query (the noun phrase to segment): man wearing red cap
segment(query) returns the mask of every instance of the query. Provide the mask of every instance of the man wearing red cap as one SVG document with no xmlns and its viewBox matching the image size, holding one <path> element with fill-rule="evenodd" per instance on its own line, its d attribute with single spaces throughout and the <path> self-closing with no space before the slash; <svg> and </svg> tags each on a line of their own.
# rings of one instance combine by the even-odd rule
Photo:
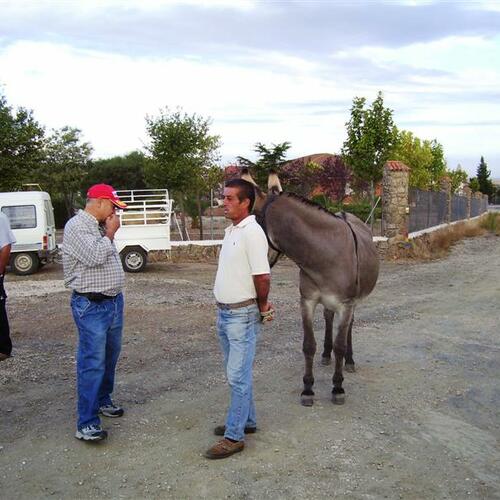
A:
<svg viewBox="0 0 500 500">
<path fill-rule="evenodd" d="M 100 415 L 108 417 L 122 417 L 124 410 L 113 403 L 111 397 L 113 391 L 116 365 L 120 354 L 123 323 L 123 299 L 124 273 L 118 252 L 113 242 L 115 234 L 120 225 L 119 217 L 115 213 L 116 208 L 126 208 L 126 204 L 120 201 L 112 187 L 105 184 L 97 184 L 88 189 L 86 206 L 67 222 L 64 231 L 63 248 L 64 285 L 72 290 L 71 307 L 79 335 L 77 354 L 77 366 L 78 418 L 76 438 L 85 441 L 99 441 L 107 438 L 107 432 L 101 428 Z"/>
</svg>

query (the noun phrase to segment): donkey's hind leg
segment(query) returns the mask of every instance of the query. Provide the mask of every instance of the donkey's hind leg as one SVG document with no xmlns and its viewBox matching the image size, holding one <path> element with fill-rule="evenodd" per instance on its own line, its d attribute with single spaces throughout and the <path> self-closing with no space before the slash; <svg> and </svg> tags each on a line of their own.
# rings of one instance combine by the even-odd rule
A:
<svg viewBox="0 0 500 500">
<path fill-rule="evenodd" d="M 314 391 L 312 389 L 314 384 L 313 367 L 313 361 L 316 350 L 316 342 L 314 337 L 313 324 L 313 316 L 316 305 L 316 301 L 306 299 L 302 296 L 301 301 L 301 310 L 303 326 L 303 351 L 305 359 L 305 372 L 303 378 L 304 389 L 301 394 L 301 404 L 304 406 L 312 406 L 313 404 Z"/>
<path fill-rule="evenodd" d="M 353 359 L 352 336 L 352 330 L 354 318 L 354 313 L 349 325 L 347 337 L 347 345 L 345 357 L 345 363 L 344 367 L 346 372 L 353 373 L 355 372 L 355 363 Z"/>
<path fill-rule="evenodd" d="M 353 317 L 354 310 L 354 306 L 350 305 L 346 305 L 344 309 L 340 313 L 339 325 L 333 348 L 335 355 L 335 371 L 333 377 L 332 402 L 335 404 L 343 404 L 345 401 L 345 392 L 342 385 L 344 379 L 343 374 L 344 357 L 347 349 L 347 339 L 349 326 Z"/>
<path fill-rule="evenodd" d="M 325 308 L 323 313 L 325 322 L 325 326 L 324 349 L 322 354 L 321 365 L 331 365 L 331 355 L 333 347 L 333 336 L 332 338 L 333 331 L 333 327 L 334 311 Z"/>
</svg>

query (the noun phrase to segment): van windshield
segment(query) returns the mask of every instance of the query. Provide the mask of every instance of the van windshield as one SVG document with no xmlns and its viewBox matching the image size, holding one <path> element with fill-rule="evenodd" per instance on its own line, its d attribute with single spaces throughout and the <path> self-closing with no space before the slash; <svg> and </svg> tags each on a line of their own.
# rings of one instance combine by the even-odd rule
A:
<svg viewBox="0 0 500 500">
<path fill-rule="evenodd" d="M 36 211 L 34 205 L 18 205 L 14 206 L 3 206 L 1 210 L 8 218 L 10 222 L 11 229 L 23 229 L 36 228 L 37 224 L 36 217 Z"/>
</svg>

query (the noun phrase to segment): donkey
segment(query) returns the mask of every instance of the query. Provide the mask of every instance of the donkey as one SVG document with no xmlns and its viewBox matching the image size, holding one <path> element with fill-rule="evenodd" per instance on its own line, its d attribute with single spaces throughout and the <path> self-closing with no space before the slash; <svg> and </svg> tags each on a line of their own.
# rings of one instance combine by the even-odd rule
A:
<svg viewBox="0 0 500 500">
<path fill-rule="evenodd" d="M 283 192 L 277 175 L 273 173 L 269 175 L 267 196 L 261 191 L 248 173 L 244 171 L 241 177 L 255 185 L 256 197 L 253 212 L 266 233 L 270 247 L 269 258 L 271 268 L 283 253 L 295 262 L 300 270 L 300 299 L 303 328 L 303 351 L 305 359 L 304 387 L 301 396 L 301 405 L 312 406 L 314 399 L 313 361 L 316 349 L 313 327 L 313 319 L 316 306 L 321 303 L 324 308 L 325 330 L 324 347 L 321 364 L 330 365 L 332 348 L 335 356 L 335 368 L 333 378 L 332 400 L 333 404 L 344 404 L 345 392 L 342 386 L 344 357 L 346 371 L 355 372 L 352 347 L 352 328 L 355 308 L 358 302 L 372 291 L 378 278 L 379 260 L 370 229 L 358 218 L 348 213 L 334 214 L 312 202 L 292 193 Z M 338 314 L 338 326 L 334 344 L 332 340 L 334 314 Z"/>
</svg>

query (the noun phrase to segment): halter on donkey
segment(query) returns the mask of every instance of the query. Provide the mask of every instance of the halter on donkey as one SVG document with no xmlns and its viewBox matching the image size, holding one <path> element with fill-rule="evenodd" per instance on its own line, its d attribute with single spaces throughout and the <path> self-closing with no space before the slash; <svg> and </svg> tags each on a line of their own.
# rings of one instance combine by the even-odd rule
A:
<svg viewBox="0 0 500 500">
<path fill-rule="evenodd" d="M 277 174 L 270 174 L 268 182 L 268 195 L 262 193 L 248 173 L 243 173 L 242 178 L 254 184 L 256 192 L 256 199 L 253 212 L 266 233 L 270 245 L 269 260 L 272 267 L 282 253 L 287 256 L 300 268 L 300 283 L 301 311 L 304 335 L 303 340 L 303 350 L 305 358 L 304 388 L 301 394 L 301 403 L 306 406 L 313 405 L 313 361 L 316 349 L 313 327 L 314 312 L 317 305 L 322 304 L 324 308 L 325 328 L 324 350 L 322 356 L 322 364 L 330 364 L 332 348 L 335 356 L 335 368 L 333 379 L 332 401 L 337 404 L 344 404 L 345 392 L 342 386 L 344 358 L 346 371 L 354 371 L 354 361 L 352 355 L 352 327 L 355 308 L 359 300 L 365 297 L 374 289 L 378 276 L 379 264 L 377 251 L 369 228 L 360 220 L 351 214 L 332 214 L 318 205 L 294 194 L 282 192 Z M 339 316 L 337 332 L 333 343 L 333 325 L 334 313 Z"/>
</svg>

